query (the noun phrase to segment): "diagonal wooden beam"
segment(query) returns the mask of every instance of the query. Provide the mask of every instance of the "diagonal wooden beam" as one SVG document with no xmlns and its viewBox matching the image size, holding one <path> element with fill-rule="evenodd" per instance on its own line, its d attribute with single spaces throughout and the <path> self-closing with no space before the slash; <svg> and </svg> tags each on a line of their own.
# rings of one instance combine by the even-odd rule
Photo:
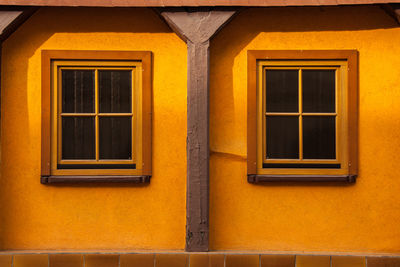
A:
<svg viewBox="0 0 400 267">
<path fill-rule="evenodd" d="M 4 41 L 6 39 L 34 13 L 37 9 L 38 8 L 32 7 L 22 7 L 16 8 L 4 7 L 0 7 L 0 41 Z"/>
<path fill-rule="evenodd" d="M 385 4 L 381 5 L 382 9 L 385 10 L 388 15 L 390 15 L 400 26 L 400 4 Z"/>
<path fill-rule="evenodd" d="M 161 10 L 161 15 L 175 32 L 187 43 L 188 57 L 187 120 L 187 164 L 186 241 L 186 250 L 199 252 L 202 251 L 208 251 L 209 233 L 209 50 L 210 40 L 232 17 L 236 13 L 236 9 L 207 8 L 189 9 L 182 9 L 167 9 Z"/>
<path fill-rule="evenodd" d="M 2 42 L 5 40 L 21 25 L 37 10 L 37 8 L 31 7 L 15 7 L 17 8 L 0 6 L 0 61 L 1 63 L 2 49 Z M 0 75 L 0 82 L 2 77 Z M 0 121 L 1 119 L 1 113 L 0 115 Z M 1 130 L 0 135 L 1 137 Z M 1 92 L 1 87 L 0 90 Z"/>
</svg>

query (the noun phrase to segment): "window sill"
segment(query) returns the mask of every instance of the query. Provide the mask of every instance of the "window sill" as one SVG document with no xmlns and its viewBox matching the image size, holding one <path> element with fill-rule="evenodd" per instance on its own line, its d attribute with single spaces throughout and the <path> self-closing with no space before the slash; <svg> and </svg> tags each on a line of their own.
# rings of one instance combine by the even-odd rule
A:
<svg viewBox="0 0 400 267">
<path fill-rule="evenodd" d="M 357 175 L 248 175 L 248 182 L 254 184 L 266 183 L 275 182 L 330 182 L 355 183 Z"/>
<path fill-rule="evenodd" d="M 142 184 L 146 184 L 150 183 L 150 175 L 126 176 L 101 176 L 95 175 L 97 176 L 41 176 L 41 184 L 71 184 L 94 183 L 125 183 Z"/>
</svg>

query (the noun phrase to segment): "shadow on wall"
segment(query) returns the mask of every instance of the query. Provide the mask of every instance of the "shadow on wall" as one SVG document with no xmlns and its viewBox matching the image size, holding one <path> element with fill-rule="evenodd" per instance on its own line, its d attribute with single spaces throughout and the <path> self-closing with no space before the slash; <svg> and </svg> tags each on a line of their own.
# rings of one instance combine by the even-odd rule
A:
<svg viewBox="0 0 400 267">
<path fill-rule="evenodd" d="M 302 190 L 321 187 L 335 193 L 335 188 L 344 186 L 336 184 L 273 184 L 274 190 L 267 191 L 270 184 L 261 187 L 249 185 L 246 180 L 247 138 L 247 49 L 359 49 L 368 45 L 363 38 L 364 43 L 357 43 L 357 39 L 350 32 L 360 33 L 375 30 L 396 28 L 400 27 L 387 13 L 378 6 L 365 6 L 316 7 L 254 8 L 244 9 L 212 39 L 210 50 L 210 145 L 211 153 L 210 170 L 210 249 L 229 249 L 244 248 L 253 249 L 259 245 L 276 250 L 282 239 L 273 240 L 274 233 L 265 230 L 255 233 L 247 228 L 252 228 L 264 218 L 270 228 L 276 228 L 279 223 L 286 225 L 285 221 L 279 221 L 282 215 L 271 219 L 263 217 L 262 212 L 253 207 L 261 208 L 266 215 L 277 214 L 273 209 L 269 209 L 268 205 L 278 205 L 275 201 L 288 202 L 292 199 L 288 192 L 304 197 Z M 245 216 L 251 217 L 252 227 L 244 226 Z M 301 236 L 292 243 L 297 245 L 303 241 Z M 379 44 L 375 40 L 374 47 L 379 50 Z M 279 191 L 277 187 L 285 187 L 285 192 Z M 340 41 L 342 32 L 347 39 Z M 281 209 L 282 214 L 292 209 Z M 318 230 L 306 232 L 312 234 Z M 290 237 L 286 237 L 289 244 Z M 301 218 L 307 219 L 307 215 Z"/>
<path fill-rule="evenodd" d="M 312 7 L 256 8 L 250 8 L 242 9 L 240 13 L 213 38 L 210 47 L 211 54 L 210 61 L 210 146 L 212 154 L 216 157 L 233 157 L 237 160 L 246 161 L 246 124 L 240 124 L 241 130 L 232 131 L 235 121 L 234 88 L 233 83 L 235 79 L 233 74 L 234 62 L 240 52 L 254 40 L 260 33 L 297 33 L 338 31 L 338 38 L 340 38 L 340 31 L 358 31 L 394 28 L 398 27 L 398 23 L 378 6 L 371 5 L 369 6 Z M 261 49 L 275 49 L 280 43 L 271 43 Z M 234 142 L 242 144 L 238 147 L 232 148 Z M 239 121 L 246 122 L 247 118 L 243 117 Z M 297 44 L 293 44 L 293 49 L 298 49 Z M 246 112 L 240 112 L 241 116 L 246 116 Z M 239 132 L 241 136 L 232 136 Z M 248 69 L 240 69 L 245 73 Z M 241 102 L 248 101 L 242 98 Z M 312 49 L 323 49 L 316 47 Z"/>
<path fill-rule="evenodd" d="M 112 34 L 123 33 L 171 33 L 170 29 L 158 16 L 154 11 L 148 8 L 41 8 L 26 22 L 5 42 L 3 51 L 11 52 L 3 55 L 2 62 L 13 62 L 7 65 L 3 63 L 2 72 L 13 73 L 15 69 L 17 76 L 2 77 L 2 86 L 12 84 L 18 86 L 9 90 L 2 90 L 2 101 L 13 98 L 19 100 L 1 104 L 2 114 L 2 125 L 11 125 L 18 122 L 18 127 L 8 129 L 2 133 L 2 164 L 0 184 L 0 249 L 10 249 L 8 241 L 12 240 L 22 246 L 27 246 L 23 236 L 11 236 L 7 231 L 12 225 L 16 217 L 22 214 L 27 221 L 33 220 L 39 215 L 34 213 L 44 213 L 39 216 L 48 216 L 44 210 L 36 210 L 35 204 L 29 199 L 31 194 L 51 197 L 64 187 L 74 188 L 78 186 L 62 186 L 52 187 L 51 193 L 40 182 L 40 104 L 27 109 L 33 103 L 28 100 L 34 94 L 36 99 L 40 99 L 40 84 L 30 85 L 28 90 L 28 68 L 35 68 L 34 73 L 40 78 L 40 66 L 31 66 L 31 59 L 41 46 L 56 33 L 69 33 L 74 34 L 103 32 Z M 132 185 L 112 185 L 82 185 L 92 190 L 99 187 L 125 188 Z M 46 202 L 51 206 L 52 199 L 38 199 L 39 206 Z M 35 221 L 37 227 L 46 227 L 43 222 Z M 35 171 L 28 177 L 26 173 L 26 169 Z M 125 45 L 116 43 L 116 50 Z M 23 38 L 27 42 L 19 42 Z M 8 169 L 13 169 L 11 175 Z M 139 185 L 138 190 L 143 190 Z M 13 151 L 6 154 L 5 151 Z M 19 229 L 23 232 L 27 229 Z M 61 42 L 60 47 L 64 47 Z M 17 165 L 19 170 L 15 170 Z"/>
</svg>

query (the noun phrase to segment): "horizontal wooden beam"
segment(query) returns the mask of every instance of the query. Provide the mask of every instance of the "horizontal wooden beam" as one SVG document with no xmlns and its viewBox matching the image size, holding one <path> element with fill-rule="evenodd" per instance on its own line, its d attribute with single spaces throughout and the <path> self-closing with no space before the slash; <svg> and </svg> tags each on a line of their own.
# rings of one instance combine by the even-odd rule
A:
<svg viewBox="0 0 400 267">
<path fill-rule="evenodd" d="M 162 7 L 185 6 L 319 6 L 342 5 L 378 4 L 391 3 L 400 3 L 400 0 L 390 0 L 392 1 L 384 0 L 326 0 L 322 1 L 318 0 L 214 0 L 210 1 L 202 0 L 111 0 L 61 0 L 0 0 L 0 5 L 11 5 L 34 6 L 70 6 L 74 7 L 81 6 L 118 7 L 139 7 L 143 6 L 150 7 Z"/>
<path fill-rule="evenodd" d="M 126 183 L 141 184 L 145 184 L 150 183 L 151 176 L 145 175 L 141 176 L 41 176 L 41 184 L 72 184 L 93 183 Z"/>
<path fill-rule="evenodd" d="M 355 183 L 357 175 L 248 175 L 248 182 L 254 184 L 263 183 L 286 182 L 296 182 L 300 183 L 305 182 L 336 182 Z"/>
</svg>

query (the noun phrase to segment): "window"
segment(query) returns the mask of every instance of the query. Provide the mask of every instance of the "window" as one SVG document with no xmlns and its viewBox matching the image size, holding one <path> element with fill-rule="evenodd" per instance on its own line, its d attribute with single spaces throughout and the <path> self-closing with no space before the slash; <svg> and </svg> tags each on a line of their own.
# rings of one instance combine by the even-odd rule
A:
<svg viewBox="0 0 400 267">
<path fill-rule="evenodd" d="M 150 72 L 151 52 L 58 51 L 43 51 L 42 76 L 42 182 L 91 181 L 119 181 L 148 182 L 151 174 L 151 124 L 150 111 L 151 95 Z"/>
<path fill-rule="evenodd" d="M 353 182 L 357 173 L 357 67 L 357 51 L 249 51 L 248 57 L 248 182 L 277 181 L 348 181 Z"/>
</svg>

